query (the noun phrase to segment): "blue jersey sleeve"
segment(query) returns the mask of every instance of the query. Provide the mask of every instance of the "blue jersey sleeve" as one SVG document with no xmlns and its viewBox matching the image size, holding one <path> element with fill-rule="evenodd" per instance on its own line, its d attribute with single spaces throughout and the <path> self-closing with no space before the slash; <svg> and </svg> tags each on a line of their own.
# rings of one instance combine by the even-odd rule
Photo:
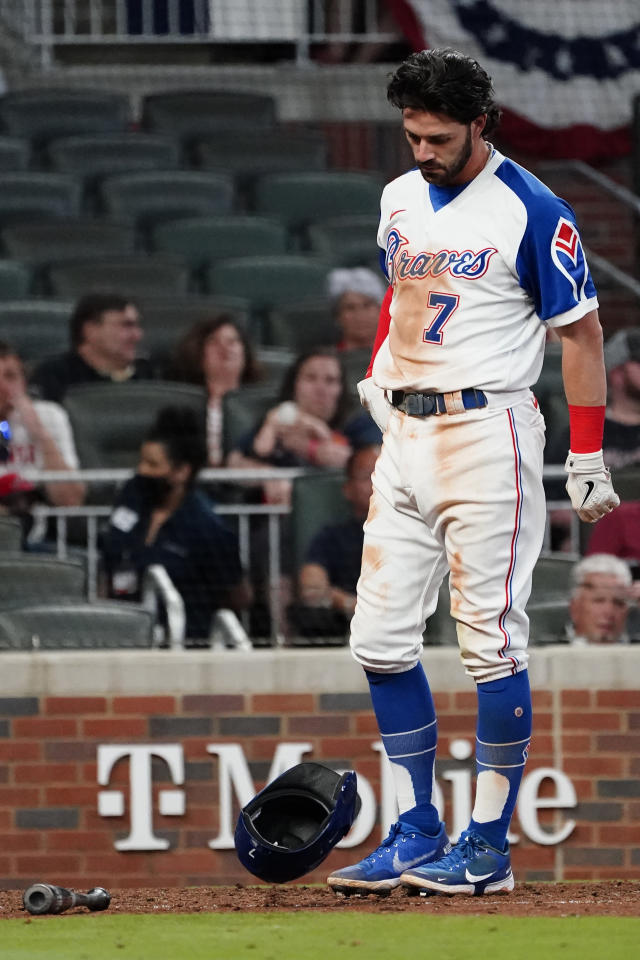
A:
<svg viewBox="0 0 640 960">
<path fill-rule="evenodd" d="M 547 321 L 570 312 L 579 304 L 596 298 L 596 291 L 589 271 L 576 222 L 575 214 L 569 204 L 556 196 L 536 178 L 515 164 L 504 163 L 496 173 L 518 196 L 526 208 L 527 221 L 516 258 L 516 268 L 521 286 L 531 296 L 540 320 Z"/>
</svg>

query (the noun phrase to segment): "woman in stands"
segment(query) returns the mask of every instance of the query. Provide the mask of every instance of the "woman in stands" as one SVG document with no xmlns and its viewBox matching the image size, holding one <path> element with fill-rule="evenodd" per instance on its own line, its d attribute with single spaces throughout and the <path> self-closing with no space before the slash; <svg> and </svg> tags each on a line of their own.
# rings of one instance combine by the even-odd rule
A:
<svg viewBox="0 0 640 960">
<path fill-rule="evenodd" d="M 191 646 L 204 645 L 209 637 L 213 615 L 219 608 L 245 609 L 250 601 L 250 592 L 242 570 L 236 536 L 224 526 L 214 511 L 213 503 L 194 486 L 198 472 L 206 463 L 204 432 L 196 414 L 190 408 L 168 407 L 161 411 L 142 445 L 137 473 L 124 487 L 113 509 L 108 528 L 101 541 L 109 596 L 123 599 L 140 600 L 143 574 L 150 564 L 163 565 L 184 601 L 186 617 L 186 634 Z"/>
<path fill-rule="evenodd" d="M 284 377 L 278 404 L 271 409 L 228 457 L 229 467 L 263 467 L 267 465 L 290 467 L 344 468 L 355 447 L 380 442 L 380 433 L 368 414 L 359 412 L 349 417 L 352 405 L 346 386 L 345 374 L 335 349 L 320 347 L 301 354 L 290 367 Z M 291 485 L 288 480 L 266 481 L 263 489 L 265 501 L 273 503 L 286 503 L 290 501 Z"/>
<path fill-rule="evenodd" d="M 214 467 L 221 465 L 223 456 L 222 441 L 222 401 L 225 394 L 261 379 L 261 371 L 246 335 L 228 315 L 221 315 L 194 324 L 177 345 L 171 370 L 171 377 L 181 381 L 205 386 L 208 396 L 207 427 L 207 464 Z"/>
</svg>

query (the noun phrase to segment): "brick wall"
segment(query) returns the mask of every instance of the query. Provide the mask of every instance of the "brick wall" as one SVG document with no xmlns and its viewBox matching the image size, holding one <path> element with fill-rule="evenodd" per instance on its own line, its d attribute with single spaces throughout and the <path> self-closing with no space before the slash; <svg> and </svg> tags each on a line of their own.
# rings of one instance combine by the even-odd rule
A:
<svg viewBox="0 0 640 960">
<path fill-rule="evenodd" d="M 98 884 L 110 887 L 225 883 L 249 880 L 231 850 L 211 849 L 208 844 L 219 834 L 219 760 L 206 748 L 213 744 L 241 744 L 256 789 L 264 784 L 278 743 L 304 743 L 312 746 L 306 758 L 354 769 L 370 783 L 379 805 L 381 798 L 381 760 L 371 746 L 378 740 L 367 693 L 359 683 L 333 693 L 291 690 L 252 692 L 163 692 L 138 694 L 107 692 L 96 695 L 25 694 L 0 696 L 0 888 L 21 888 L 38 879 L 85 888 Z M 537 815 L 544 829 L 555 829 L 571 817 L 577 824 L 568 839 L 558 845 L 540 845 L 526 838 L 517 816 L 511 828 L 521 837 L 514 847 L 514 869 L 521 879 L 640 877 L 640 689 L 545 688 L 537 684 L 534 692 L 535 730 L 527 773 L 544 766 L 563 771 L 575 788 L 579 804 L 572 810 L 540 810 Z M 174 788 L 165 762 L 153 760 L 153 834 L 169 841 L 168 851 L 118 851 L 113 844 L 130 833 L 129 762 L 125 758 L 114 765 L 107 789 L 122 791 L 126 799 L 124 816 L 108 817 L 98 815 L 97 746 L 124 744 L 180 744 L 185 762 L 185 815 L 165 817 L 159 813 L 158 791 Z M 449 826 L 452 818 L 452 784 L 441 776 L 448 771 L 472 770 L 472 759 L 455 760 L 455 741 L 472 739 L 476 699 L 473 690 L 437 690 L 435 696 L 440 718 L 438 776 Z M 355 861 L 379 843 L 380 823 L 358 848 L 333 851 L 329 863 L 332 868 Z M 326 864 L 307 878 L 318 882 L 327 874 Z M 543 781 L 542 797 L 553 791 L 551 781 Z"/>
</svg>

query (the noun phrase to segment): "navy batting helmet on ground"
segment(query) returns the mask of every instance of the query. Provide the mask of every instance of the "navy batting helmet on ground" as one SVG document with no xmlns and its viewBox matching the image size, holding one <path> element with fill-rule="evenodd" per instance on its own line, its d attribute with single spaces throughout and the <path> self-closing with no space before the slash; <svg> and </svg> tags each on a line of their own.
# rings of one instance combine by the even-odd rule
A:
<svg viewBox="0 0 640 960">
<path fill-rule="evenodd" d="M 352 771 L 342 775 L 318 762 L 303 762 L 291 768 L 268 785 L 242 809 L 236 826 L 235 843 L 238 858 L 248 871 L 266 882 L 281 883 L 298 878 L 318 866 L 348 831 L 360 808 L 356 774 Z"/>
</svg>

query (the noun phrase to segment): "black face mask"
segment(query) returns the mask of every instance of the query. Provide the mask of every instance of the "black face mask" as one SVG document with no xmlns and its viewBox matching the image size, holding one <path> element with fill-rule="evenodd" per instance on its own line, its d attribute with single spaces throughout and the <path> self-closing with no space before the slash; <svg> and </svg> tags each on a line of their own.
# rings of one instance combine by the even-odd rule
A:
<svg viewBox="0 0 640 960">
<path fill-rule="evenodd" d="M 163 476 L 156 476 L 158 477 L 137 474 L 136 477 L 137 484 L 143 496 L 145 503 L 153 508 L 161 505 L 171 491 L 172 486 L 168 478 Z"/>
</svg>

